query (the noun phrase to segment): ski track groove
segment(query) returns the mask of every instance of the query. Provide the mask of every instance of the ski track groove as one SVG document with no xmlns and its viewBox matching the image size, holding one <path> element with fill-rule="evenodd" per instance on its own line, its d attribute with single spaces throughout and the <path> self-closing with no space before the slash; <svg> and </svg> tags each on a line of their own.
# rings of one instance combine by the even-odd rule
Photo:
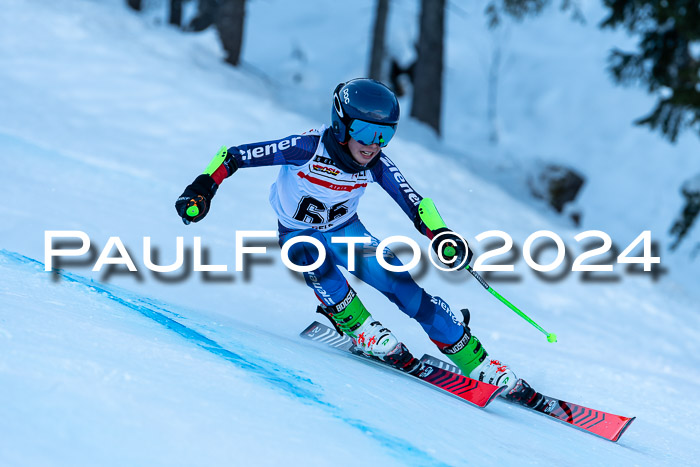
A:
<svg viewBox="0 0 700 467">
<path fill-rule="evenodd" d="M 314 382 L 272 362 L 256 357 L 257 362 L 238 353 L 223 347 L 215 341 L 167 316 L 163 312 L 179 317 L 181 316 L 161 306 L 153 304 L 152 300 L 139 298 L 134 294 L 137 304 L 118 295 L 104 285 L 79 275 L 62 270 L 56 270 L 64 280 L 85 286 L 90 292 L 97 293 L 152 320 L 205 350 L 260 378 L 274 388 L 307 404 L 319 407 L 334 418 L 360 431 L 373 439 L 386 448 L 400 461 L 418 465 L 447 465 L 409 442 L 378 429 L 374 428 L 362 420 L 345 415 L 341 408 L 322 399 L 321 395 L 302 386 L 306 385 L 315 386 Z M 13 263 L 44 272 L 44 264 L 39 261 L 11 251 L 0 249 L 0 255 Z"/>
</svg>

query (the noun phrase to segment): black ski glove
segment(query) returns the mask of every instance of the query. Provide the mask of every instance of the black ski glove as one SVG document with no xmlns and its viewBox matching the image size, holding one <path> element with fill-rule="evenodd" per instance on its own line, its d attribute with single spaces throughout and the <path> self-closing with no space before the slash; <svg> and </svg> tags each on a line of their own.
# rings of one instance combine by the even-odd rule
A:
<svg viewBox="0 0 700 467">
<path fill-rule="evenodd" d="M 440 228 L 433 232 L 433 239 L 432 246 L 438 257 L 441 262 L 450 267 L 460 265 L 465 260 L 463 267 L 471 263 L 473 253 L 469 247 L 467 241 L 461 238 L 448 228 Z"/>
<path fill-rule="evenodd" d="M 176 211 L 186 225 L 192 222 L 197 222 L 204 218 L 208 212 L 210 207 L 211 201 L 217 191 L 218 186 L 212 177 L 206 174 L 202 174 L 195 179 L 192 184 L 188 185 L 182 194 L 177 200 L 175 204 Z"/>
</svg>

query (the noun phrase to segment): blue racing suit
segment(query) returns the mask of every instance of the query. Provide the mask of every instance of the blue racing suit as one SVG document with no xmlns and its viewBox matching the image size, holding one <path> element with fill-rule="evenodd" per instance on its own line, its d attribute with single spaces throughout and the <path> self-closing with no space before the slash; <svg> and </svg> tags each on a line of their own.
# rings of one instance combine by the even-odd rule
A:
<svg viewBox="0 0 700 467">
<path fill-rule="evenodd" d="M 359 200 L 369 182 L 378 183 L 397 203 L 423 234 L 430 236 L 431 232 L 418 220 L 417 209 L 422 197 L 415 192 L 392 161 L 381 152 L 361 172 L 347 172 L 339 161 L 338 152 L 345 150 L 326 129 L 322 128 L 278 140 L 231 147 L 228 151 L 229 157 L 211 176 L 218 185 L 239 168 L 275 165 L 281 166 L 279 175 L 270 192 L 270 203 L 278 216 L 280 245 L 299 235 L 310 236 L 321 242 L 327 254 L 325 261 L 316 270 L 304 273 L 306 281 L 324 305 L 336 305 L 348 294 L 349 286 L 338 266 L 348 269 L 347 244 L 330 242 L 332 237 L 367 237 L 372 241 L 357 250 L 354 275 L 381 292 L 402 311 L 419 323 L 430 337 L 441 349 L 458 341 L 464 333 L 464 327 L 441 298 L 428 294 L 416 284 L 408 272 L 397 273 L 386 270 L 377 261 L 375 251 L 380 241 L 370 234 L 359 219 L 356 212 Z M 289 251 L 290 259 L 297 265 L 304 266 L 314 264 L 319 254 L 315 246 L 305 241 L 292 245 Z M 385 260 L 391 265 L 401 265 L 400 261 L 387 247 L 382 253 Z"/>
</svg>

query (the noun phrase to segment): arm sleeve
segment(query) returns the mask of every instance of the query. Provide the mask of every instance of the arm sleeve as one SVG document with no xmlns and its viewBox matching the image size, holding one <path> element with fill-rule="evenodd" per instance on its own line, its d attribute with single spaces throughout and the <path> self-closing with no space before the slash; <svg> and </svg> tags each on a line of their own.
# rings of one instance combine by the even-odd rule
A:
<svg viewBox="0 0 700 467">
<path fill-rule="evenodd" d="M 241 168 L 280 165 L 302 165 L 311 159 L 319 144 L 320 136 L 315 134 L 305 134 L 303 135 L 293 135 L 277 140 L 253 143 L 230 147 L 228 151 L 228 156 L 221 166 L 211 175 L 218 185 L 226 178 L 230 176 L 237 170 Z"/>
<path fill-rule="evenodd" d="M 422 198 L 409 184 L 396 166 L 383 152 L 380 156 L 380 161 L 371 170 L 374 181 L 378 183 L 394 200 L 401 208 L 419 230 L 421 230 L 416 223 L 417 218 L 419 221 L 418 210 L 418 206 Z"/>
</svg>

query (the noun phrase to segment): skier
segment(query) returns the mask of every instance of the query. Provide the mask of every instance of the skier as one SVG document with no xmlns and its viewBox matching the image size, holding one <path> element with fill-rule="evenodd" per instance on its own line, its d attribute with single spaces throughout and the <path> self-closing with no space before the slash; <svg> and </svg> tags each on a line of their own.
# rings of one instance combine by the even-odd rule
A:
<svg viewBox="0 0 700 467">
<path fill-rule="evenodd" d="M 187 186 L 174 206 L 185 223 L 201 221 L 209 211 L 212 199 L 223 180 L 243 168 L 274 165 L 282 166 L 277 179 L 271 188 L 269 200 L 277 215 L 280 246 L 301 234 L 319 240 L 327 253 L 325 261 L 315 270 L 303 274 L 321 303 L 317 310 L 327 316 L 339 331 L 347 334 L 363 353 L 377 357 L 406 372 L 420 371 L 420 363 L 390 331 L 372 317 L 338 267 L 348 268 L 347 244 L 331 242 L 332 237 L 366 237 L 375 250 L 380 241 L 369 233 L 358 217 L 356 209 L 368 183 L 376 182 L 389 194 L 408 216 L 420 232 L 430 238 L 440 235 L 441 242 L 433 242 L 433 247 L 441 261 L 448 265 L 471 261 L 472 252 L 466 242 L 447 228 L 432 232 L 422 223 L 417 208 L 422 199 L 410 186 L 396 166 L 382 151 L 394 136 L 399 119 L 399 103 L 393 92 L 380 82 L 369 79 L 354 79 L 337 86 L 333 94 L 332 126 L 277 140 L 230 147 L 225 156 Z M 402 311 L 417 321 L 440 350 L 471 378 L 508 388 L 502 394 L 507 394 L 515 386 L 517 378 L 509 367 L 489 357 L 479 340 L 470 331 L 467 312 L 463 321 L 458 319 L 440 297 L 430 295 L 417 285 L 408 272 L 397 273 L 384 270 L 373 254 L 361 254 L 353 274 L 382 293 Z M 300 266 L 314 264 L 320 252 L 310 243 L 301 242 L 290 247 L 290 259 Z M 398 266 L 402 264 L 388 248 L 381 252 L 387 263 Z"/>
</svg>

